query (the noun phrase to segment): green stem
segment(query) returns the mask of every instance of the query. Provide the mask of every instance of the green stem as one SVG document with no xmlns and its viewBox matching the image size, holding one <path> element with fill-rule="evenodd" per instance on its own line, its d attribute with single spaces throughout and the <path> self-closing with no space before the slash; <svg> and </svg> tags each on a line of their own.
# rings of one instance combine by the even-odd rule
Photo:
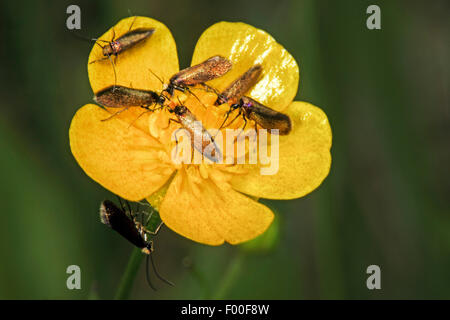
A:
<svg viewBox="0 0 450 320">
<path fill-rule="evenodd" d="M 240 250 L 229 264 L 226 272 L 220 283 L 219 282 L 218 289 L 212 299 L 224 299 L 229 290 L 237 278 L 240 272 L 243 261 L 244 255 Z"/>
<path fill-rule="evenodd" d="M 139 248 L 135 248 L 132 253 L 129 260 L 128 264 L 119 284 L 115 297 L 116 300 L 125 300 L 129 298 L 133 284 L 140 266 L 142 260 L 144 256 Z"/>
</svg>

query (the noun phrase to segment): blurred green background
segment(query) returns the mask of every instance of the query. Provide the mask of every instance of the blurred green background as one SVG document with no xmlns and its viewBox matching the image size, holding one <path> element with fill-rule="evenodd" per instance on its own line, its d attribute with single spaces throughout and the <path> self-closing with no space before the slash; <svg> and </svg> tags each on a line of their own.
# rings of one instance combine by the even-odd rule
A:
<svg viewBox="0 0 450 320">
<path fill-rule="evenodd" d="M 155 293 L 145 283 L 144 264 L 140 269 L 132 293 L 132 299 L 186 299 L 209 298 L 252 299 L 335 299 L 450 298 L 450 179 L 448 167 L 450 159 L 449 60 L 449 1 L 215 1 L 117 1 L 39 1 L 32 2 L 2 1 L 0 5 L 1 108 L 0 117 L 1 182 L 0 263 L 0 299 L 63 299 L 112 298 L 132 251 L 132 246 L 99 222 L 98 209 L 100 201 L 113 196 L 85 175 L 69 152 L 68 130 L 71 119 L 78 108 L 92 100 L 86 66 L 91 44 L 72 37 L 65 26 L 68 4 L 79 4 L 82 12 L 82 34 L 94 38 L 131 13 L 159 19 L 171 29 L 177 44 L 181 67 L 188 67 L 197 38 L 208 26 L 219 21 L 242 21 L 267 31 L 291 53 L 299 63 L 301 79 L 297 98 L 318 105 L 327 113 L 333 129 L 332 169 L 324 183 L 310 195 L 293 201 L 263 201 L 277 212 L 279 230 L 276 244 L 271 249 L 255 252 L 232 246 L 210 247 L 189 241 L 165 228 L 157 239 L 155 256 L 161 273 L 177 284 L 175 288 L 156 282 L 161 289 Z M 82 274 L 82 290 L 66 289 L 66 267 L 72 264 L 80 265 Z M 381 6 L 382 30 L 368 30 L 366 9 L 371 3 Z M 366 268 L 373 263 L 381 267 L 381 290 L 368 291 Z"/>
</svg>

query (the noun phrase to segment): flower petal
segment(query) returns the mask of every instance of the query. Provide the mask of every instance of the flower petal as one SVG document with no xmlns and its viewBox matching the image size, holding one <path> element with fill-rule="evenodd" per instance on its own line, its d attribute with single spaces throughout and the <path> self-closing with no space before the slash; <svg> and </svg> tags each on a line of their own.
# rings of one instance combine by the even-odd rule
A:
<svg viewBox="0 0 450 320">
<path fill-rule="evenodd" d="M 240 243 L 252 239 L 261 234 L 268 228 L 273 219 L 273 214 L 269 208 L 237 192 L 230 188 L 225 191 L 220 189 L 211 179 L 201 179 L 197 168 L 191 167 L 186 170 L 179 171 L 172 182 L 160 207 L 160 217 L 168 227 L 181 235 L 194 241 L 210 245 L 220 245 L 225 241 L 232 244 Z"/>
<path fill-rule="evenodd" d="M 245 165 L 248 173 L 234 176 L 231 181 L 232 186 L 237 190 L 253 196 L 271 199 L 290 199 L 302 197 L 317 188 L 329 173 L 331 162 L 331 156 L 330 151 L 332 139 L 332 132 L 326 115 L 321 109 L 305 102 L 293 102 L 285 112 L 290 116 L 293 123 L 293 128 L 290 134 L 286 136 L 279 136 L 279 165 L 278 172 L 273 175 L 260 175 L 260 165 Z"/>
<path fill-rule="evenodd" d="M 111 55 L 111 59 L 115 62 L 115 68 L 117 76 L 117 85 L 121 85 L 138 89 L 154 90 L 159 92 L 162 87 L 161 83 L 149 70 L 153 71 L 159 77 L 166 81 L 179 69 L 177 52 L 175 42 L 171 33 L 167 27 L 159 21 L 145 17 L 130 17 L 120 21 L 98 39 L 109 41 L 116 39 L 128 32 L 140 28 L 154 28 L 155 30 L 151 36 L 142 42 L 118 54 L 117 58 Z M 90 62 L 104 58 L 101 47 L 95 43 L 89 56 L 88 71 L 90 83 L 94 93 L 106 87 L 114 85 L 115 80 L 113 67 L 107 58 L 103 60 L 92 63 Z M 101 46 L 110 45 L 106 42 L 98 41 Z"/>
<path fill-rule="evenodd" d="M 196 45 L 191 65 L 197 64 L 215 55 L 220 55 L 231 60 L 233 64 L 232 70 L 223 76 L 207 83 L 221 92 L 251 67 L 257 64 L 262 64 L 263 70 L 260 79 L 248 95 L 266 106 L 279 111 L 285 109 L 294 98 L 297 92 L 299 77 L 299 68 L 293 57 L 266 32 L 244 23 L 220 22 L 208 28 L 201 36 Z"/>
<path fill-rule="evenodd" d="M 173 171 L 172 167 L 164 161 L 165 152 L 161 152 L 161 146 L 159 142 L 141 130 L 129 125 L 129 122 L 117 117 L 107 121 L 100 121 L 106 118 L 111 114 L 95 105 L 89 104 L 78 110 L 72 121 L 69 133 L 71 150 L 75 158 L 87 175 L 107 189 L 127 200 L 136 201 L 141 200 L 159 189 L 168 179 Z"/>
</svg>

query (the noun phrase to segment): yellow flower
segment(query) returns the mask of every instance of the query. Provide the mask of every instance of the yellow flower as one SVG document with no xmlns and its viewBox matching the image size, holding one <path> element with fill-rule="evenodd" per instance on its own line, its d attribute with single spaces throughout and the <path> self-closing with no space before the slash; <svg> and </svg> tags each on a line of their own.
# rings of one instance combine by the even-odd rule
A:
<svg viewBox="0 0 450 320">
<path fill-rule="evenodd" d="M 172 123 L 168 126 L 169 113 L 165 110 L 142 114 L 142 108 L 131 108 L 107 121 L 101 121 L 118 109 L 105 110 L 93 104 L 84 105 L 74 116 L 69 133 L 72 153 L 84 171 L 94 180 L 115 194 L 132 201 L 145 199 L 159 208 L 161 218 L 170 229 L 192 240 L 209 245 L 219 245 L 225 242 L 235 244 L 252 239 L 264 232 L 273 221 L 273 212 L 254 198 L 291 199 L 304 196 L 318 187 L 329 172 L 331 161 L 331 131 L 327 117 L 322 110 L 306 102 L 292 102 L 297 92 L 299 73 L 297 64 L 293 57 L 266 32 L 243 23 L 220 22 L 207 29 L 197 43 L 191 65 L 197 64 L 215 55 L 220 55 L 229 59 L 233 64 L 232 70 L 224 76 L 207 83 L 219 91 L 225 89 L 230 83 L 255 64 L 262 64 L 263 70 L 259 83 L 246 95 L 273 109 L 289 115 L 294 125 L 289 135 L 279 137 L 279 169 L 276 175 L 260 175 L 260 164 L 227 165 L 223 164 L 174 164 L 171 160 L 170 152 L 173 146 L 170 135 L 179 125 Z M 168 28 L 158 21 L 144 17 L 136 17 L 133 28 L 155 28 L 155 32 L 150 38 L 119 55 L 115 65 L 118 85 L 161 92 L 163 84 L 148 71 L 151 70 L 166 82 L 179 68 L 175 42 Z M 218 107 L 212 106 L 216 95 L 195 89 L 195 95 L 206 105 L 206 109 L 191 95 L 177 94 L 206 128 L 218 128 L 224 117 L 227 105 Z M 88 64 L 89 81 L 94 92 L 114 84 L 114 71 L 108 60 Z M 133 17 L 122 20 L 113 27 L 116 38 L 128 31 Z M 101 48 L 95 44 L 90 54 L 89 62 L 102 58 Z M 113 33 L 111 28 L 100 39 L 111 40 Z M 243 121 L 237 120 L 235 126 L 240 126 Z"/>
</svg>

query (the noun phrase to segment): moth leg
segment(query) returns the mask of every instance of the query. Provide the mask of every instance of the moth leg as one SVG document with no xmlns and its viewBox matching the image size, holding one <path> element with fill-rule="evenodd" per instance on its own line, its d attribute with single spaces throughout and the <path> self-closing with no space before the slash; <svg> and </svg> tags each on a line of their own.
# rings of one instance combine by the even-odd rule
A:
<svg viewBox="0 0 450 320">
<path fill-rule="evenodd" d="M 204 87 L 203 90 L 205 90 L 207 92 L 212 92 L 216 94 L 218 97 L 220 94 L 220 92 L 214 88 L 204 83 L 199 84 L 203 87 Z M 198 89 L 202 89 L 200 88 L 195 88 Z"/>
<path fill-rule="evenodd" d="M 244 125 L 236 138 L 236 142 L 237 140 L 237 138 L 243 133 L 245 128 L 247 124 L 247 120 L 245 116 L 243 116 L 244 124 Z"/>
<path fill-rule="evenodd" d="M 175 123 L 181 124 L 181 122 L 175 119 L 169 118 L 167 127 L 163 129 L 167 129 L 170 125 L 171 120 L 173 122 L 177 122 Z"/>
<path fill-rule="evenodd" d="M 242 112 L 242 109 L 240 108 L 238 113 L 234 119 L 233 117 L 233 120 L 226 125 L 229 126 L 240 116 L 241 116 Z M 244 119 L 245 121 L 245 116 Z"/>
<path fill-rule="evenodd" d="M 151 235 L 157 236 L 156 235 L 159 233 L 160 229 L 164 223 L 162 220 L 154 231 L 151 231 L 147 229 L 146 228 L 145 232 Z"/>
<path fill-rule="evenodd" d="M 224 120 L 219 128 L 220 131 L 224 126 L 224 125 L 228 119 L 229 116 L 232 111 L 231 108 L 227 111 L 227 112 Z"/>
<path fill-rule="evenodd" d="M 145 114 L 149 112 L 152 112 L 156 110 L 152 110 L 148 107 L 150 106 L 139 106 L 144 109 L 146 110 L 140 114 L 137 118 L 132 121 L 128 127 L 128 129 L 140 118 Z"/>
<path fill-rule="evenodd" d="M 205 109 L 207 108 L 203 103 L 198 97 L 198 96 L 193 93 L 191 89 L 187 88 L 185 88 L 185 91 L 189 92 L 189 93 L 195 97 Z"/>
<path fill-rule="evenodd" d="M 118 196 L 116 197 L 118 198 L 122 211 L 126 212 L 120 197 Z"/>
<path fill-rule="evenodd" d="M 108 59 L 109 59 L 109 55 L 107 56 L 102 58 L 89 62 L 89 64 L 90 64 L 101 61 Z"/>
<path fill-rule="evenodd" d="M 147 262 L 149 257 L 150 258 L 155 275 L 162 281 L 169 285 L 174 286 L 175 286 L 172 282 L 168 280 L 161 276 L 158 272 L 155 264 L 153 258 L 153 254 L 150 254 L 147 258 Z M 151 244 L 151 252 L 153 252 L 153 241 Z M 148 267 L 147 265 L 147 269 L 148 271 Z"/>
<path fill-rule="evenodd" d="M 132 219 L 133 220 L 134 220 L 136 216 L 135 215 L 131 208 L 129 201 L 126 201 L 126 204 L 128 208 L 129 215 Z"/>
</svg>

